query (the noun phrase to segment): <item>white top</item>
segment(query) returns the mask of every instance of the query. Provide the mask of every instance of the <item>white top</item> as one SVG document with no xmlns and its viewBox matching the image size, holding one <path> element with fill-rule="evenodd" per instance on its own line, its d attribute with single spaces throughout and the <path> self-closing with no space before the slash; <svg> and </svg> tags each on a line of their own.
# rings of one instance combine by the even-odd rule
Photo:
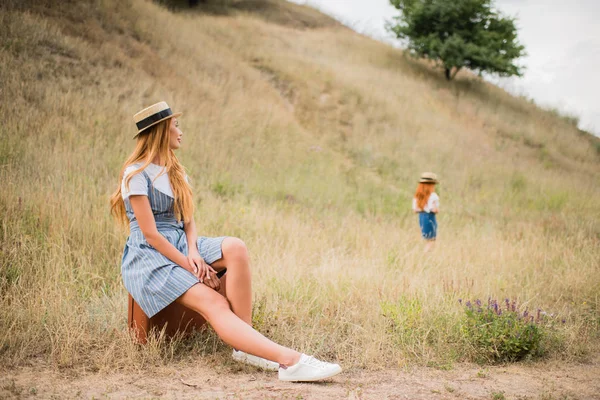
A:
<svg viewBox="0 0 600 400">
<path fill-rule="evenodd" d="M 133 195 L 148 195 L 148 182 L 141 172 L 133 176 L 129 182 L 129 191 L 125 186 L 125 180 L 127 176 L 141 167 L 142 163 L 137 163 L 129 166 L 125 169 L 122 184 L 121 183 L 122 196 L 124 200 Z M 148 175 L 153 184 L 154 188 L 168 196 L 174 197 L 167 172 L 166 171 L 166 167 L 150 163 L 144 170 Z"/>
<path fill-rule="evenodd" d="M 429 213 L 434 209 L 439 209 L 439 196 L 434 192 L 432 192 L 429 197 L 428 201 L 423 210 L 421 210 L 417 207 L 417 203 L 416 198 L 413 198 L 413 202 L 412 205 L 413 211 L 421 212 L 422 211 Z"/>
</svg>

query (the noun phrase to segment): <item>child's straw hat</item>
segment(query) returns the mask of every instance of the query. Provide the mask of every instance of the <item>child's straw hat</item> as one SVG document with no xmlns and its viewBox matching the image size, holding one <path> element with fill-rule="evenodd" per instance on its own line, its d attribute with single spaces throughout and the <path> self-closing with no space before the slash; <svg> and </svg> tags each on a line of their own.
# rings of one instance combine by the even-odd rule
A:
<svg viewBox="0 0 600 400">
<path fill-rule="evenodd" d="M 163 101 L 152 105 L 140 111 L 133 116 L 134 121 L 138 129 L 138 131 L 134 138 L 138 136 L 143 131 L 167 119 L 181 116 L 182 112 L 173 113 L 171 109 L 166 102 Z"/>
<path fill-rule="evenodd" d="M 437 176 L 435 173 L 429 172 L 426 172 L 422 173 L 420 178 L 419 183 L 434 183 L 434 184 L 438 183 Z"/>
</svg>

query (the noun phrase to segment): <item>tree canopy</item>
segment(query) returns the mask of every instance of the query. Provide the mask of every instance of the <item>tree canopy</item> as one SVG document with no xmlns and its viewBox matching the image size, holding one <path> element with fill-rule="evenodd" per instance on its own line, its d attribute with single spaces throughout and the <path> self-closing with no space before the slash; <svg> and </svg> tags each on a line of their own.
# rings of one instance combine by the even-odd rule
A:
<svg viewBox="0 0 600 400">
<path fill-rule="evenodd" d="M 395 23 L 388 24 L 388 29 L 394 33 L 398 38 L 407 40 L 409 50 L 414 56 L 433 60 L 444 68 L 446 79 L 451 80 L 461 68 L 465 67 L 480 73 L 485 72 L 506 76 L 522 76 L 522 67 L 515 64 L 514 61 L 525 54 L 524 47 L 517 41 L 517 31 L 514 18 L 504 16 L 493 7 L 493 0 L 390 0 L 391 5 L 401 11 L 401 15 L 394 18 Z"/>
</svg>

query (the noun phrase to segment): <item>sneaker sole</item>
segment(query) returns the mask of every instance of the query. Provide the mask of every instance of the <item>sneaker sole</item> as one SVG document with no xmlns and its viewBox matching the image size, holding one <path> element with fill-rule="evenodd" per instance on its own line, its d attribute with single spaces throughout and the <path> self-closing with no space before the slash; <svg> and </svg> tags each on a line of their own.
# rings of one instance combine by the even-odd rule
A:
<svg viewBox="0 0 600 400">
<path fill-rule="evenodd" d="M 341 366 L 337 369 L 329 372 L 329 373 L 316 377 L 301 379 L 296 378 L 296 379 L 293 378 L 279 377 L 280 382 L 281 381 L 294 382 L 310 382 L 317 381 L 325 379 L 330 378 L 342 372 Z"/>
</svg>

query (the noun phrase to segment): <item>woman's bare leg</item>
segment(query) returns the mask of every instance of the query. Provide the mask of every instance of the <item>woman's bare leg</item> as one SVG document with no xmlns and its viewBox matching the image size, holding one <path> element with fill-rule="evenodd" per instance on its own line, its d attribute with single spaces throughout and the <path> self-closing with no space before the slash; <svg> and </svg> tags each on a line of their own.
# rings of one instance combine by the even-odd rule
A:
<svg viewBox="0 0 600 400">
<path fill-rule="evenodd" d="M 245 243 L 240 239 L 233 237 L 228 237 L 223 240 L 222 247 L 223 257 L 211 265 L 217 270 L 227 267 L 226 291 L 227 297 L 231 305 L 232 310 L 238 317 L 249 325 L 252 325 L 252 303 L 251 276 L 248 252 Z"/>
<path fill-rule="evenodd" d="M 236 349 L 276 362 L 282 365 L 289 366 L 296 364 L 300 358 L 300 353 L 275 343 L 265 337 L 232 312 L 226 299 L 214 290 L 202 284 L 196 284 L 175 301 L 201 314 L 213 328 L 221 339 Z"/>
</svg>

